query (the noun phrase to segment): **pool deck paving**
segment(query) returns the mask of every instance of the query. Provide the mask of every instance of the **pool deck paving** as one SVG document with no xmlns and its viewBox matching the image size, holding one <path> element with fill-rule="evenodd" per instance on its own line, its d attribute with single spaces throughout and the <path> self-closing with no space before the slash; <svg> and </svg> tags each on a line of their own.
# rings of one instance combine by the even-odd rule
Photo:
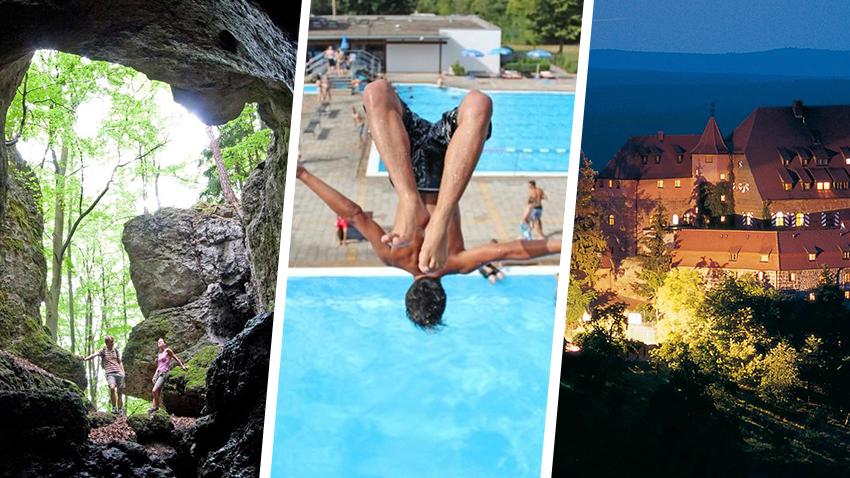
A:
<svg viewBox="0 0 850 478">
<path fill-rule="evenodd" d="M 368 177 L 365 172 L 370 144 L 358 145 L 358 134 L 351 117 L 351 107 L 362 105 L 362 96 L 334 89 L 331 105 L 320 117 L 320 122 L 314 133 L 302 133 L 300 141 L 301 162 L 307 169 L 356 202 L 387 230 L 392 227 L 396 202 L 395 194 L 386 177 Z M 528 179 L 534 179 L 550 198 L 544 203 L 543 226 L 547 237 L 561 237 L 565 200 L 566 176 L 535 177 L 531 176 L 505 177 L 488 177 L 474 176 L 461 200 L 462 228 L 467 249 L 494 239 L 505 241 L 519 238 L 519 225 L 525 206 Z M 335 225 L 336 216 L 323 202 L 298 181 L 295 186 L 295 197 L 289 265 L 293 267 L 342 267 L 382 265 L 372 252 L 370 244 L 364 240 L 349 240 L 343 247 L 337 244 Z M 318 103 L 316 95 L 305 95 L 302 111 L 301 131 L 316 114 Z M 549 265 L 558 264 L 559 256 L 553 255 L 532 262 Z"/>
</svg>

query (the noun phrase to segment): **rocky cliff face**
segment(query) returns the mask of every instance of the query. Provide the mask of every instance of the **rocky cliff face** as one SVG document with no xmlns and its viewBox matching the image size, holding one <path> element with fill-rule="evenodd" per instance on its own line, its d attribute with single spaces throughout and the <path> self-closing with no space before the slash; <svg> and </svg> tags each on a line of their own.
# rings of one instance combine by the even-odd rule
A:
<svg viewBox="0 0 850 478">
<path fill-rule="evenodd" d="M 127 374 L 127 394 L 150 399 L 151 379 L 154 372 L 158 338 L 162 337 L 189 367 L 188 371 L 174 369 L 163 392 L 163 403 L 169 412 L 185 416 L 198 416 L 203 405 L 206 371 L 222 344 L 242 330 L 245 324 L 255 313 L 250 295 L 250 267 L 241 224 L 229 209 L 219 207 L 206 210 L 162 209 L 153 214 L 136 217 L 126 224 L 122 240 L 129 257 L 131 276 L 145 320 L 134 327 L 123 352 L 123 358 Z"/>
<path fill-rule="evenodd" d="M 85 370 L 81 360 L 73 356 L 55 343 L 41 323 L 39 308 L 45 294 L 47 268 L 42 246 L 43 218 L 39 203 L 40 190 L 34 176 L 18 155 L 14 147 L 10 147 L 5 150 L 10 156 L 4 219 L 0 223 L 0 348 L 26 359 L 58 376 L 71 381 L 84 388 L 86 383 Z"/>
</svg>

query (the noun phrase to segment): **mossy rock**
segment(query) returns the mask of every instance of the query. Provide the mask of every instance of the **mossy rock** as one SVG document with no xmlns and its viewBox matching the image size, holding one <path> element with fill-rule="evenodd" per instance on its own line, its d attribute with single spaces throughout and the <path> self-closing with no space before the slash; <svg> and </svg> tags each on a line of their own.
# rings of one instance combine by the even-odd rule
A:
<svg viewBox="0 0 850 478">
<path fill-rule="evenodd" d="M 0 433 L 0 450 L 28 450 L 33 447 L 55 446 L 62 447 L 82 444 L 86 439 L 90 428 L 87 416 L 86 404 L 82 394 L 75 384 L 57 377 L 34 366 L 27 361 L 0 350 L 0 421 L 7 430 L 14 430 L 14 433 Z"/>
<path fill-rule="evenodd" d="M 157 413 L 150 415 L 146 413 L 139 413 L 131 415 L 127 419 L 128 424 L 135 432 L 139 443 L 146 444 L 156 442 L 162 443 L 170 440 L 171 433 L 174 428 L 170 415 L 161 409 Z"/>
<path fill-rule="evenodd" d="M 88 420 L 91 428 L 101 428 L 109 425 L 115 422 L 116 418 L 116 415 L 111 413 L 98 411 L 88 414 Z"/>
<path fill-rule="evenodd" d="M 202 347 L 186 362 L 187 370 L 177 367 L 170 372 L 163 393 L 163 403 L 169 412 L 179 416 L 190 416 L 195 417 L 200 416 L 206 399 L 206 379 L 208 369 L 220 352 L 220 346 L 209 344 Z"/>
</svg>

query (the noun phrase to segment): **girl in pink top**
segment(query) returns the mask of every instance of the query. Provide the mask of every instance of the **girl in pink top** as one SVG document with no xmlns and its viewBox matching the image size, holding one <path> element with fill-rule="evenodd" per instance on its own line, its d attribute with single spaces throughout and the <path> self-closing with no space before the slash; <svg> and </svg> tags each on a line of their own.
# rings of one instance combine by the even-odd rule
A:
<svg viewBox="0 0 850 478">
<path fill-rule="evenodd" d="M 152 391 L 152 406 L 148 412 L 152 415 L 158 411 L 161 401 L 161 390 L 164 385 L 169 369 L 170 361 L 172 358 L 178 362 L 182 369 L 186 370 L 187 368 L 181 360 L 171 349 L 167 347 L 166 343 L 163 338 L 160 338 L 157 343 L 159 350 L 156 361 L 157 366 L 152 381 L 154 385 Z"/>
</svg>

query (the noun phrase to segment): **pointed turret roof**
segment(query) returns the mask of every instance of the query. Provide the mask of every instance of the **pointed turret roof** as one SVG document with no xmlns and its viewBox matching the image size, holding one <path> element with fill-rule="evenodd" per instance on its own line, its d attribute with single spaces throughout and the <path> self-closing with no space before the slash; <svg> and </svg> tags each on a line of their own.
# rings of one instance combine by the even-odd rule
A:
<svg viewBox="0 0 850 478">
<path fill-rule="evenodd" d="M 708 121 L 698 143 L 691 152 L 693 154 L 725 154 L 729 152 L 724 142 L 719 128 L 713 115 L 710 116 Z"/>
</svg>

